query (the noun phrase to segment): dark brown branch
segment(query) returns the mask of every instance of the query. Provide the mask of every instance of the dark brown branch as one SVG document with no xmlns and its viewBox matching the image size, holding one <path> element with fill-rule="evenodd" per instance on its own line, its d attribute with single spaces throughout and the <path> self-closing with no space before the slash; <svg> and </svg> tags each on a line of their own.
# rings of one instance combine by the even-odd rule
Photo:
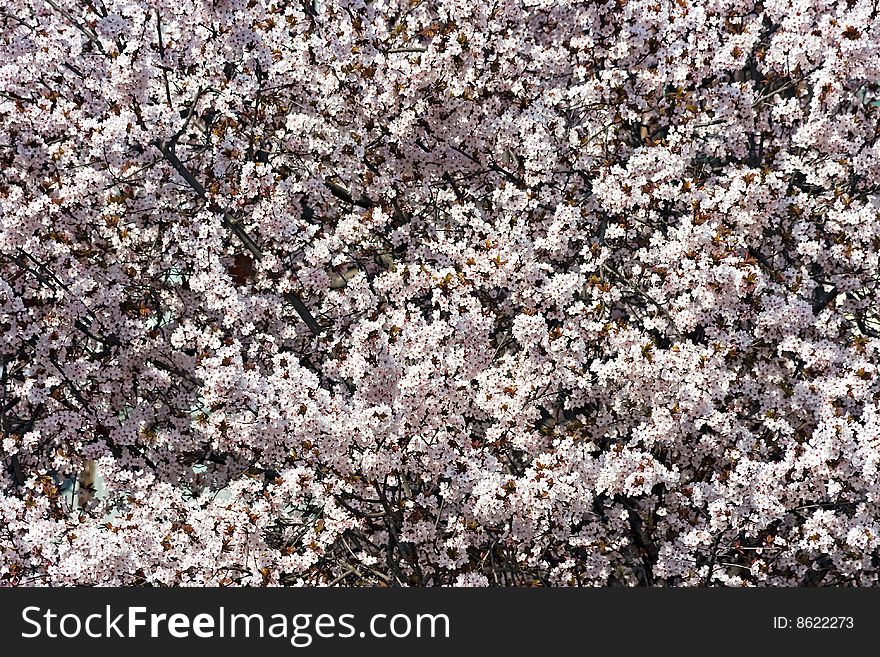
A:
<svg viewBox="0 0 880 657">
<path fill-rule="evenodd" d="M 645 529 L 643 519 L 628 500 L 619 496 L 615 496 L 615 500 L 623 505 L 628 515 L 628 521 L 635 546 L 642 561 L 642 567 L 645 585 L 654 587 L 654 580 L 652 564 L 656 562 L 659 552 L 656 545 Z"/>
<path fill-rule="evenodd" d="M 160 51 L 160 55 L 164 60 L 165 52 L 161 22 L 161 16 L 158 10 L 156 11 L 158 43 Z M 168 102 L 169 108 L 173 107 L 167 70 L 165 66 L 162 66 L 162 71 L 166 96 Z"/>
<path fill-rule="evenodd" d="M 863 318 L 856 315 L 855 320 L 857 326 L 860 332 L 865 336 L 873 338 L 880 338 L 880 332 L 874 330 L 867 326 Z"/>
<path fill-rule="evenodd" d="M 814 297 L 812 305 L 812 310 L 814 315 L 818 315 L 823 310 L 838 296 L 839 292 L 838 288 L 834 287 L 830 290 L 826 291 L 819 287 L 817 287 L 814 292 Z"/>
<path fill-rule="evenodd" d="M 25 481 L 17 454 L 13 454 L 11 459 L 13 474 L 16 483 L 19 488 L 24 485 Z"/>
<path fill-rule="evenodd" d="M 234 218 L 226 210 L 211 203 L 205 189 L 176 155 L 173 148 L 173 144 L 166 144 L 156 141 L 154 143 L 166 159 L 185 180 L 200 198 L 211 204 L 211 209 L 221 214 L 224 226 L 233 232 L 256 259 L 261 260 L 263 256 L 261 250 Z"/>
<path fill-rule="evenodd" d="M 102 44 L 98 37 L 94 32 L 78 22 L 72 15 L 52 0 L 43 0 L 48 4 L 65 18 L 72 25 L 79 31 L 88 38 L 91 42 L 95 44 L 102 53 L 106 54 Z"/>
<path fill-rule="evenodd" d="M 224 226 L 233 232 L 253 256 L 257 260 L 262 260 L 263 256 L 262 252 L 238 221 L 233 218 L 228 211 L 211 203 L 203 186 L 176 155 L 172 144 L 166 144 L 157 140 L 153 142 L 170 164 L 184 179 L 200 198 L 209 203 L 212 210 L 221 214 Z M 293 292 L 284 293 L 284 298 L 288 301 L 313 334 L 319 335 L 322 329 L 302 300 Z"/>
<path fill-rule="evenodd" d="M 326 186 L 334 196 L 348 203 L 367 209 L 371 208 L 375 206 L 375 202 L 368 198 L 364 197 L 357 199 L 355 199 L 349 191 L 342 186 L 326 178 L 325 183 Z"/>
</svg>

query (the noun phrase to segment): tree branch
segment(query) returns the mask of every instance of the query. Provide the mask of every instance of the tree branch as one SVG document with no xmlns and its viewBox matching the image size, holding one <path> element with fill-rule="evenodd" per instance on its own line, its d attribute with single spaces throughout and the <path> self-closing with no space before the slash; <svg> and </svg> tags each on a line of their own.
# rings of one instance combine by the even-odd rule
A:
<svg viewBox="0 0 880 657">
<path fill-rule="evenodd" d="M 234 217 L 226 210 L 217 206 L 210 201 L 206 190 L 177 156 L 174 150 L 174 142 L 167 144 L 155 139 L 153 145 L 157 147 L 165 158 L 197 194 L 201 198 L 207 203 L 212 210 L 221 214 L 224 226 L 232 231 L 253 256 L 257 260 L 262 260 L 263 254 L 258 246 Z M 293 292 L 288 292 L 283 295 L 314 335 L 319 335 L 323 330 L 302 300 Z"/>
<path fill-rule="evenodd" d="M 102 53 L 106 54 L 102 44 L 96 34 L 82 25 L 68 12 L 52 0 L 43 0 L 66 19 L 71 24 L 97 46 Z"/>
</svg>

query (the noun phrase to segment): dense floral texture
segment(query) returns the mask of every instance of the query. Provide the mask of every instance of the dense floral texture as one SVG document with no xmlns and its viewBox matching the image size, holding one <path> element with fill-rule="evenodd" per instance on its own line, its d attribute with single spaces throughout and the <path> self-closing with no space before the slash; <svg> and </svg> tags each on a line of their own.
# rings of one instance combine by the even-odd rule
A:
<svg viewBox="0 0 880 657">
<path fill-rule="evenodd" d="M 0 13 L 0 584 L 735 585 L 871 585 L 880 576 L 880 326 L 878 322 L 880 21 L 875 0 L 318 0 L 4 0 Z M 107 489 L 94 495 L 82 473 L 96 468 Z"/>
</svg>

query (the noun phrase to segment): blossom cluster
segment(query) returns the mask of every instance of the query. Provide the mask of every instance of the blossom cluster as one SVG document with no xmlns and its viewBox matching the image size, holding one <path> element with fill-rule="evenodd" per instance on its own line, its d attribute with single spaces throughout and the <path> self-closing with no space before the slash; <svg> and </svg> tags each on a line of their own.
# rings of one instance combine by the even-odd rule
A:
<svg viewBox="0 0 880 657">
<path fill-rule="evenodd" d="M 0 13 L 0 585 L 396 585 L 703 586 L 874 585 L 880 577 L 880 23 L 874 0 L 4 0 Z"/>
</svg>

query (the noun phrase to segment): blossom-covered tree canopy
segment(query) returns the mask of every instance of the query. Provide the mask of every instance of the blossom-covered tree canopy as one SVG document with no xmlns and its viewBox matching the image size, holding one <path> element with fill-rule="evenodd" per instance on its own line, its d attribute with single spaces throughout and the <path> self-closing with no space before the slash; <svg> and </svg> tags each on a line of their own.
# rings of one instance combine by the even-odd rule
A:
<svg viewBox="0 0 880 657">
<path fill-rule="evenodd" d="M 880 238 L 880 17 L 874 0 L 4 0 L 0 19 L 0 585 L 74 585 L 872 585 L 880 575 L 880 322 L 877 317 Z M 104 483 L 96 494 L 83 474 L 94 469 Z"/>
</svg>

